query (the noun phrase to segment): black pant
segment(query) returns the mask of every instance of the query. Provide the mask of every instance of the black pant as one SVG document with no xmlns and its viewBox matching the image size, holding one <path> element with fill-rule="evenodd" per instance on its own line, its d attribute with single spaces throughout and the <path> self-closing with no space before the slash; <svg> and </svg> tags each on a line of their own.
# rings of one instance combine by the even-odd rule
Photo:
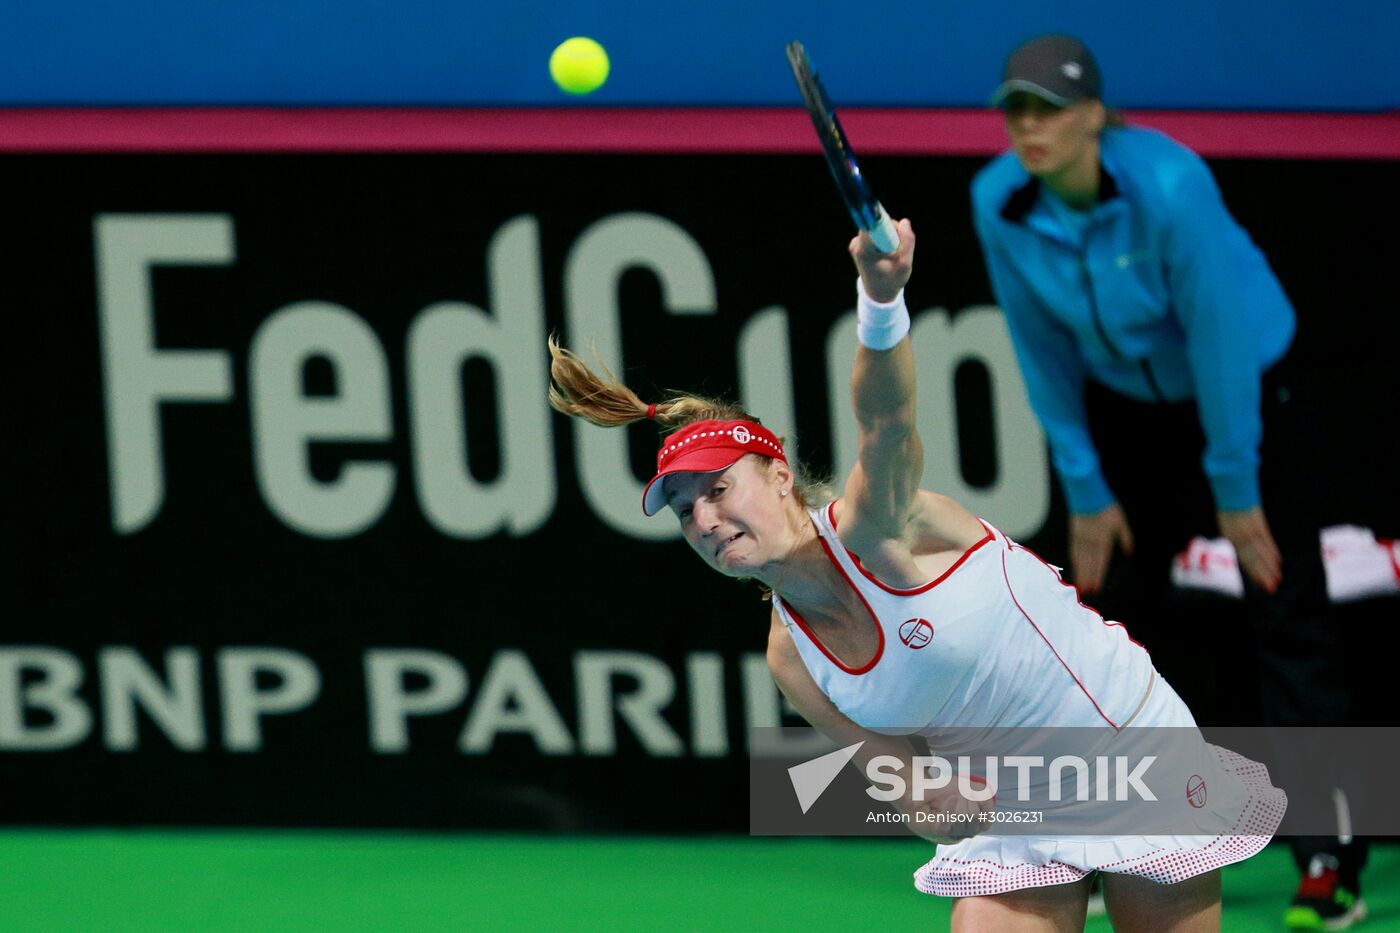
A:
<svg viewBox="0 0 1400 933">
<path fill-rule="evenodd" d="M 1213 498 L 1200 461 L 1205 443 L 1196 403 L 1142 403 L 1091 383 L 1085 394 L 1089 425 L 1109 485 L 1123 508 L 1135 541 L 1135 556 L 1117 555 L 1111 563 L 1103 591 L 1087 600 L 1106 617 L 1124 622 L 1130 633 L 1150 650 L 1156 667 L 1177 690 L 1203 725 L 1287 725 L 1362 724 L 1354 687 L 1359 679 L 1335 612 L 1327 598 L 1318 536 L 1321 528 L 1346 521 L 1376 527 L 1394 519 L 1394 503 L 1386 499 L 1384 476 L 1395 466 L 1392 450 L 1373 449 L 1358 455 L 1358 436 L 1377 433 L 1346 401 L 1366 389 L 1331 372 L 1307 372 L 1285 360 L 1263 376 L 1261 490 L 1265 515 L 1283 558 L 1283 581 L 1277 593 L 1269 595 L 1247 582 L 1244 603 L 1214 595 L 1178 591 L 1170 583 L 1171 561 L 1195 535 L 1219 536 Z M 1364 840 L 1343 848 L 1336 839 L 1296 838 L 1292 845 L 1301 869 L 1316 852 L 1329 851 L 1341 858 L 1343 875 L 1352 883 L 1365 859 Z"/>
</svg>

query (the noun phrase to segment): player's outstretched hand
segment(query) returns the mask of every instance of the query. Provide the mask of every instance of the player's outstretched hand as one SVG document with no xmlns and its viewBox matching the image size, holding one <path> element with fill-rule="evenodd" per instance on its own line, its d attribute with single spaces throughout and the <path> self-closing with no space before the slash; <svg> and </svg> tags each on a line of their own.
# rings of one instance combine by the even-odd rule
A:
<svg viewBox="0 0 1400 933">
<path fill-rule="evenodd" d="M 896 227 L 899 235 L 900 243 L 898 251 L 892 255 L 884 254 L 876 247 L 868 234 L 862 231 L 850 241 L 849 250 L 854 260 L 868 296 L 875 301 L 881 303 L 892 301 L 909 280 L 912 270 L 915 237 L 909 219 L 897 221 Z"/>
<path fill-rule="evenodd" d="M 1220 531 L 1234 546 L 1240 566 L 1253 583 L 1269 593 L 1275 593 L 1282 579 L 1282 561 L 1279 549 L 1272 535 L 1262 508 L 1257 506 L 1248 510 L 1218 512 L 1217 517 Z"/>
</svg>

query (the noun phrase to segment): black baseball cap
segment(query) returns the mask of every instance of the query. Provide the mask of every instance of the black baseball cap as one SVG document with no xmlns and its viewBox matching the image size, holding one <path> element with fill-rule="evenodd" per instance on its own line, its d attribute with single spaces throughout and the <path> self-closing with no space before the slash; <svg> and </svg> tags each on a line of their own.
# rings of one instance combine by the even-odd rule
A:
<svg viewBox="0 0 1400 933">
<path fill-rule="evenodd" d="M 1013 92 L 1026 91 L 1061 107 L 1089 99 L 1099 99 L 1101 95 L 1101 77 L 1097 62 L 1087 47 L 1077 38 L 1059 33 L 1035 37 L 1017 48 L 1009 55 L 1004 69 L 1002 82 L 991 98 L 990 105 L 999 108 Z"/>
</svg>

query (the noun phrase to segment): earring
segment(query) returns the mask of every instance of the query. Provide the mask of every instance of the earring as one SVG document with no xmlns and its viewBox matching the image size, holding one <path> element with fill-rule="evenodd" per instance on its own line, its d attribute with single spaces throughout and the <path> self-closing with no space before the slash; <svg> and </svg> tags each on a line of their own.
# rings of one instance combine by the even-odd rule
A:
<svg viewBox="0 0 1400 933">
<path fill-rule="evenodd" d="M 788 491 L 784 489 L 780 491 L 780 496 L 785 497 L 788 495 Z"/>
</svg>

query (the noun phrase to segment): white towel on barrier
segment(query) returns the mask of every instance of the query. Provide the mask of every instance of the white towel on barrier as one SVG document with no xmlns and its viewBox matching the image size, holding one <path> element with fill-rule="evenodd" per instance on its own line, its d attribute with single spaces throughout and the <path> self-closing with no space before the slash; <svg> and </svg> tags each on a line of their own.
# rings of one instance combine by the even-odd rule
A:
<svg viewBox="0 0 1400 933">
<path fill-rule="evenodd" d="M 1371 597 L 1400 593 L 1400 542 L 1388 539 L 1377 539 L 1372 529 L 1351 525 L 1324 528 L 1320 534 L 1328 597 L 1337 604 Z"/>
<path fill-rule="evenodd" d="M 1200 535 L 1191 539 L 1186 550 L 1178 554 L 1173 561 L 1171 575 L 1173 584 L 1179 587 L 1214 591 L 1238 599 L 1244 597 L 1244 583 L 1233 546 L 1227 538 L 1208 539 Z"/>
<path fill-rule="evenodd" d="M 1323 529 L 1319 535 L 1328 596 L 1333 603 L 1346 603 L 1369 597 L 1400 594 L 1400 541 L 1377 538 L 1371 529 L 1352 525 L 1341 525 Z M 1225 538 L 1208 539 L 1198 536 L 1192 538 L 1186 550 L 1177 555 L 1172 564 L 1172 583 L 1178 587 L 1211 591 L 1235 598 L 1244 598 L 1244 582 L 1233 545 Z"/>
</svg>

